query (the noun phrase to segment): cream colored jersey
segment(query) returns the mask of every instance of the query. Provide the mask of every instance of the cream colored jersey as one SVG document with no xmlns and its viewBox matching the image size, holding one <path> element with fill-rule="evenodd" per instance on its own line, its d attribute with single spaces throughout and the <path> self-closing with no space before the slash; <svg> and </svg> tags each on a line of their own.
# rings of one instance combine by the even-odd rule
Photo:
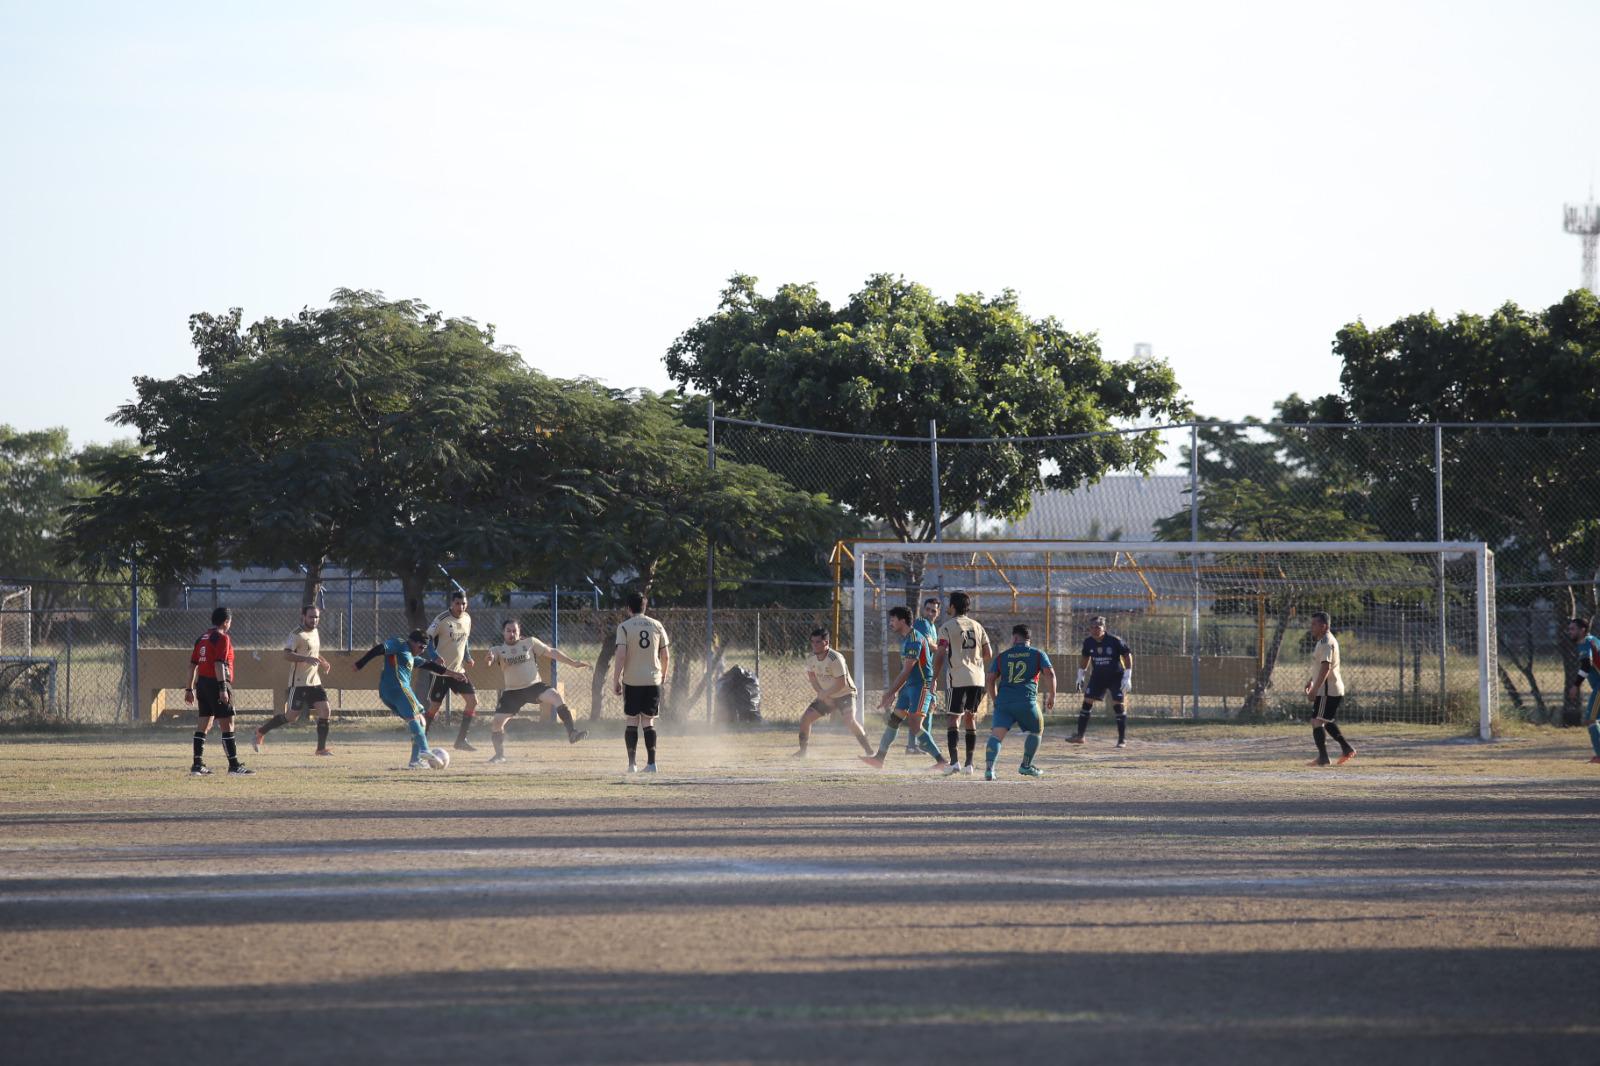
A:
<svg viewBox="0 0 1600 1066">
<path fill-rule="evenodd" d="M 284 646 L 284 650 L 294 654 L 320 658 L 320 635 L 318 630 L 314 629 L 308 632 L 297 630 L 290 635 Z M 293 662 L 289 688 L 308 686 L 320 686 L 323 682 L 321 677 L 319 663 Z"/>
<path fill-rule="evenodd" d="M 830 694 L 828 698 L 840 698 L 854 695 L 856 691 L 854 683 L 842 654 L 834 649 L 830 649 L 820 660 L 814 654 L 807 656 L 805 668 L 807 674 L 812 678 L 823 693 Z M 835 690 L 838 678 L 843 678 L 845 683 L 843 689 Z"/>
<path fill-rule="evenodd" d="M 464 610 L 458 619 L 447 611 L 436 617 L 427 629 L 427 635 L 434 639 L 440 660 L 451 671 L 461 671 L 467 653 L 472 624 L 471 614 Z"/>
<path fill-rule="evenodd" d="M 626 662 L 622 678 L 623 684 L 635 686 L 660 686 L 664 676 L 658 652 L 671 644 L 664 628 L 657 620 L 644 615 L 635 615 L 620 623 L 616 630 L 616 645 L 619 655 L 626 654 Z"/>
<path fill-rule="evenodd" d="M 526 637 L 511 645 L 494 645 L 489 650 L 502 667 L 504 689 L 509 690 L 523 689 L 541 681 L 541 659 L 552 657 L 552 648 L 534 637 Z"/>
<path fill-rule="evenodd" d="M 1323 695 L 1342 697 L 1345 693 L 1345 686 L 1342 678 L 1340 652 L 1338 641 L 1330 631 L 1318 641 L 1313 651 L 1311 665 L 1312 672 L 1307 682 L 1315 682 L 1323 662 L 1332 663 L 1328 675 L 1321 689 L 1312 691 L 1313 698 Z"/>
<path fill-rule="evenodd" d="M 946 661 L 951 688 L 981 686 L 986 683 L 983 650 L 988 641 L 986 631 L 980 623 L 966 615 L 951 616 L 939 627 L 939 643 L 946 645 Z"/>
</svg>

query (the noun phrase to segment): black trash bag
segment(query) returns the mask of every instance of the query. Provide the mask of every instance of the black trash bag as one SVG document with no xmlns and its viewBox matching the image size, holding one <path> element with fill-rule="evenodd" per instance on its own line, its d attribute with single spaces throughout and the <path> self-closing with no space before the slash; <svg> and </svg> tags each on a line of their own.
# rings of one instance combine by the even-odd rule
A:
<svg viewBox="0 0 1600 1066">
<path fill-rule="evenodd" d="M 760 681 L 752 674 L 737 665 L 723 672 L 716 684 L 716 704 L 718 720 L 724 724 L 760 723 L 762 719 L 760 708 Z"/>
</svg>

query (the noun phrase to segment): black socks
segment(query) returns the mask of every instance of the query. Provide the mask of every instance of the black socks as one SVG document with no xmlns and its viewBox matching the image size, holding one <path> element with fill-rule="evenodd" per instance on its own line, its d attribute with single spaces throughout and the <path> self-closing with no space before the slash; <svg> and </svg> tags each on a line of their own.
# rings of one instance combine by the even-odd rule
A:
<svg viewBox="0 0 1600 1066">
<path fill-rule="evenodd" d="M 573 718 L 569 708 L 566 704 L 562 703 L 555 710 L 555 714 L 565 727 L 569 738 L 575 733 L 575 726 Z"/>
<path fill-rule="evenodd" d="M 975 730 L 969 730 L 965 732 L 965 765 L 969 767 L 973 766 L 973 760 L 977 735 Z M 954 750 L 952 745 L 952 755 Z"/>
<path fill-rule="evenodd" d="M 958 758 L 958 748 L 960 736 L 960 729 L 955 725 L 950 725 L 947 730 L 947 739 L 949 751 L 949 762 L 952 766 L 956 765 Z"/>
<path fill-rule="evenodd" d="M 656 763 L 656 731 L 653 726 L 645 726 L 642 732 L 645 742 L 647 754 L 647 762 L 652 765 Z"/>
<path fill-rule="evenodd" d="M 237 749 L 235 736 L 230 727 L 228 731 L 221 733 L 222 742 L 230 767 L 238 766 Z"/>
<path fill-rule="evenodd" d="M 457 745 L 463 743 L 467 737 L 475 716 L 472 714 L 463 714 L 456 740 Z"/>
<path fill-rule="evenodd" d="M 280 713 L 275 715 L 260 727 L 259 732 L 263 735 L 271 731 L 288 723 L 288 717 Z"/>
<path fill-rule="evenodd" d="M 638 741 L 638 727 L 629 725 L 625 730 L 625 743 L 627 751 L 629 765 L 633 766 L 636 762 L 636 753 Z"/>
<path fill-rule="evenodd" d="M 1117 711 L 1115 718 L 1119 742 L 1125 740 L 1126 735 L 1127 717 L 1125 711 Z"/>
<path fill-rule="evenodd" d="M 329 720 L 325 718 L 319 718 L 316 723 L 317 745 L 317 750 L 326 750 L 326 746 L 329 730 Z"/>
<path fill-rule="evenodd" d="M 198 766 L 202 765 L 206 734 L 198 729 L 193 735 L 193 765 Z"/>
</svg>

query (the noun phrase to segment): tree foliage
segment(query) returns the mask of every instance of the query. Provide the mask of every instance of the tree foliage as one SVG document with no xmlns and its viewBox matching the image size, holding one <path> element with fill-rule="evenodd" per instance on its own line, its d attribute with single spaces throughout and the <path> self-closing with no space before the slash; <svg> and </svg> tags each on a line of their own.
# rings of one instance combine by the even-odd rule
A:
<svg viewBox="0 0 1600 1066">
<path fill-rule="evenodd" d="M 326 562 L 400 579 L 413 624 L 423 621 L 422 593 L 447 565 L 455 579 L 479 588 L 585 573 L 605 582 L 656 581 L 682 570 L 707 540 L 726 547 L 731 563 L 753 562 L 826 518 L 827 505 L 758 470 L 732 464 L 714 474 L 706 471 L 704 433 L 681 425 L 672 401 L 546 378 L 494 339 L 493 328 L 369 292 L 340 289 L 327 307 L 244 326 L 240 311 L 191 319 L 199 372 L 170 379 L 136 378 L 137 400 L 118 411 L 117 421 L 137 429 L 143 450 L 95 464 L 107 490 L 74 508 L 69 551 L 89 565 L 104 566 L 130 552 L 155 576 L 180 577 L 203 565 L 305 566 L 312 584 Z"/>
<path fill-rule="evenodd" d="M 924 287 L 890 275 L 875 275 L 841 307 L 833 308 L 811 285 L 783 284 L 769 297 L 757 291 L 757 279 L 739 274 L 723 290 L 718 308 L 681 335 L 667 353 L 667 370 L 680 385 L 710 395 L 721 414 L 817 429 L 926 438 L 933 418 L 942 436 L 980 438 L 1074 434 L 1105 430 L 1122 420 L 1182 415 L 1184 410 L 1171 369 L 1162 362 L 1106 360 L 1094 335 L 1071 332 L 1053 318 L 1029 319 L 1011 290 L 989 299 L 977 293 L 942 302 Z M 1160 457 L 1154 435 L 1105 435 L 1088 439 L 954 446 L 941 453 L 941 513 L 934 517 L 926 451 L 891 442 L 852 441 L 848 460 L 825 438 L 797 436 L 785 440 L 782 473 L 799 487 L 828 494 L 861 518 L 879 521 L 899 540 L 927 540 L 964 514 L 1016 518 L 1025 513 L 1035 492 L 1044 487 L 1076 487 L 1117 469 L 1149 470 Z M 740 453 L 734 453 L 771 466 L 773 457 Z"/>
</svg>

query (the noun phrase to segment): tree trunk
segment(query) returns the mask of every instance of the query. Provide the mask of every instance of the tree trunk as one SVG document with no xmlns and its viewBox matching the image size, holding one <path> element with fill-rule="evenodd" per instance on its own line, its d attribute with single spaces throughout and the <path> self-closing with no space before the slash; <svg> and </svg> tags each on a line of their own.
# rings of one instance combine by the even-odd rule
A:
<svg viewBox="0 0 1600 1066">
<path fill-rule="evenodd" d="M 591 693 L 590 720 L 595 721 L 601 717 L 605 687 L 610 684 L 609 676 L 611 665 L 615 657 L 614 626 L 608 626 L 609 616 L 599 615 L 596 622 L 599 632 L 600 649 L 590 680 Z"/>
<path fill-rule="evenodd" d="M 424 574 L 414 571 L 409 571 L 398 575 L 401 582 L 407 622 L 410 629 L 425 629 L 427 624 L 425 598 L 426 578 Z"/>
<path fill-rule="evenodd" d="M 1281 649 L 1295 606 L 1293 602 L 1286 602 L 1274 624 L 1274 630 L 1265 655 L 1261 673 L 1246 699 L 1241 712 L 1243 717 L 1260 718 L 1266 713 L 1266 693 L 1270 686 Z"/>
<path fill-rule="evenodd" d="M 300 606 L 320 605 L 322 596 L 322 571 L 326 562 L 325 558 L 306 566 Z"/>
</svg>

